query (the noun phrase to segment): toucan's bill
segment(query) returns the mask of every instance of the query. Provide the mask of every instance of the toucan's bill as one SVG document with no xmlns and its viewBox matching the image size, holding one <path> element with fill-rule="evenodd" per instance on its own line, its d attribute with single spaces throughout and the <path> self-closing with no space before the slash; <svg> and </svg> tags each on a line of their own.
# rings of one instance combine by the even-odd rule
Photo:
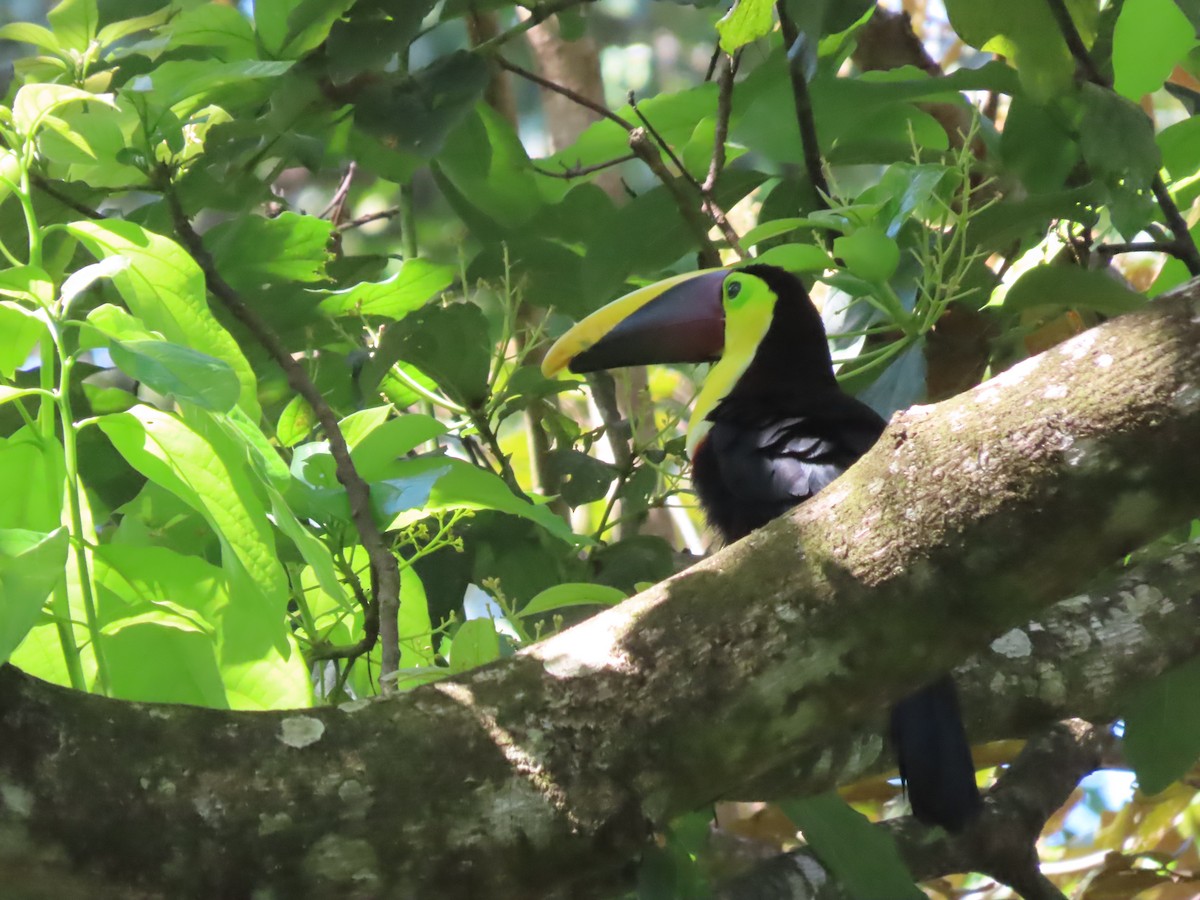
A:
<svg viewBox="0 0 1200 900">
<path fill-rule="evenodd" d="M 724 342 L 723 284 L 730 269 L 706 269 L 672 277 L 634 291 L 610 303 L 583 319 L 555 342 L 543 360 L 542 371 L 549 378 L 565 369 L 578 373 L 650 363 L 689 363 L 712 362 L 721 355 Z"/>
</svg>

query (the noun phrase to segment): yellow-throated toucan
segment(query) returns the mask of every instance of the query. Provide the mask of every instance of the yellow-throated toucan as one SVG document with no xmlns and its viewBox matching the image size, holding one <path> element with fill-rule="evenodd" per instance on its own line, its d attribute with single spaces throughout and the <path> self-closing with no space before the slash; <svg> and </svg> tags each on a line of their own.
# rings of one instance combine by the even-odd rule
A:
<svg viewBox="0 0 1200 900">
<path fill-rule="evenodd" d="M 730 269 L 712 269 L 673 277 L 630 293 L 590 315 L 561 337 L 546 355 L 542 369 L 549 377 L 565 368 L 578 373 L 625 366 L 673 362 L 714 363 L 703 382 L 689 423 L 687 446 L 692 459 L 692 479 L 707 517 L 725 541 L 735 541 L 822 490 L 874 444 L 886 425 L 875 411 L 842 391 L 836 380 L 821 318 L 800 281 L 781 268 L 753 264 Z M 960 830 L 981 805 L 969 745 L 962 725 L 953 682 L 947 675 L 900 702 L 891 711 L 891 735 L 914 814 L 922 821 Z"/>
</svg>

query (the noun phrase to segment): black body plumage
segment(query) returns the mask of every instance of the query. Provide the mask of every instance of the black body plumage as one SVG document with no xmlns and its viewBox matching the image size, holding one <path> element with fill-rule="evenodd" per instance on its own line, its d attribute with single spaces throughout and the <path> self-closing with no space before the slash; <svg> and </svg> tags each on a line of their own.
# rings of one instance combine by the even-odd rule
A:
<svg viewBox="0 0 1200 900">
<path fill-rule="evenodd" d="M 821 319 L 801 283 L 787 272 L 768 266 L 751 266 L 741 270 L 765 280 L 778 298 L 769 329 L 750 364 L 729 394 L 708 415 L 712 426 L 694 452 L 692 480 L 709 520 L 726 542 L 735 541 L 818 493 L 875 444 L 886 423 L 866 405 L 844 393 L 837 385 Z M 948 675 L 896 704 L 891 714 L 891 736 L 914 814 L 923 821 L 959 831 L 981 806 L 974 771 L 952 681 Z"/>
</svg>

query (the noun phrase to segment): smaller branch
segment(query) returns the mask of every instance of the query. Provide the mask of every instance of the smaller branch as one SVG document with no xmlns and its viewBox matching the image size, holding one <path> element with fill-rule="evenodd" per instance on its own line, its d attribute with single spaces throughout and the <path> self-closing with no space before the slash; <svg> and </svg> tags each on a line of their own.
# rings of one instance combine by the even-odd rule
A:
<svg viewBox="0 0 1200 900">
<path fill-rule="evenodd" d="M 629 144 L 634 153 L 641 158 L 672 195 L 680 212 L 700 247 L 698 254 L 701 266 L 707 268 L 721 267 L 720 253 L 707 234 L 711 224 L 680 185 L 680 180 L 673 175 L 663 162 L 657 147 L 644 128 L 636 128 L 630 133 Z"/>
<path fill-rule="evenodd" d="M 398 625 L 399 597 L 399 567 L 373 517 L 369 486 L 357 472 L 334 412 L 302 366 L 291 354 L 281 340 L 220 274 L 211 255 L 192 226 L 170 182 L 169 174 L 163 169 L 159 179 L 177 234 L 204 274 L 207 288 L 267 351 L 284 373 L 289 386 L 309 403 L 328 440 L 337 478 L 346 490 L 352 519 L 369 558 L 372 589 L 372 606 L 376 607 L 382 646 L 381 678 L 397 670 L 399 661 Z"/>
<path fill-rule="evenodd" d="M 500 476 L 515 495 L 528 502 L 532 502 L 530 497 L 521 487 L 508 457 L 501 448 L 497 434 L 488 421 L 487 414 L 478 408 L 468 406 L 467 415 L 478 433 L 483 439 L 500 469 Z"/>
<path fill-rule="evenodd" d="M 600 163 L 587 166 L 578 165 L 569 167 L 564 164 L 562 172 L 557 172 L 535 165 L 531 165 L 534 171 L 545 176 L 570 180 L 610 168 L 637 158 L 637 154 L 631 153 Z"/>
<path fill-rule="evenodd" d="M 330 216 L 335 225 L 339 222 L 345 201 L 348 195 L 357 167 L 356 162 L 351 161 L 337 189 L 325 209 L 321 212 L 319 217 L 323 219 Z"/>
<path fill-rule="evenodd" d="M 341 233 L 354 228 L 360 227 L 371 222 L 383 219 L 389 219 L 398 215 L 401 211 L 400 207 L 394 207 L 387 209 L 365 214 L 337 225 L 334 229 L 336 233 Z"/>
<path fill-rule="evenodd" d="M 652 137 L 658 146 L 667 156 L 679 172 L 681 177 L 687 181 L 699 192 L 703 194 L 702 185 L 693 177 L 668 143 L 641 111 L 637 104 L 634 92 L 630 90 L 628 100 L 630 105 L 645 131 Z"/>
<path fill-rule="evenodd" d="M 793 92 L 796 117 L 801 137 L 806 169 L 812 187 L 814 210 L 827 209 L 830 190 L 825 176 L 811 100 L 806 79 L 798 55 L 793 55 L 798 48 L 799 31 L 787 12 L 783 2 L 777 2 L 776 8 L 785 45 L 788 49 L 788 69 Z"/>
<path fill-rule="evenodd" d="M 1160 174 L 1156 173 L 1151 183 L 1151 189 L 1173 235 L 1174 240 L 1167 251 L 1184 263 L 1192 277 L 1200 276 L 1200 251 L 1192 237 L 1186 221 L 1181 214 Z M 1112 80 L 1099 70 L 1092 58 L 1063 0 L 1045 0 L 1072 55 L 1090 82 L 1108 90 L 1112 90 Z"/>
<path fill-rule="evenodd" d="M 1155 241 L 1134 242 L 1102 244 L 1093 248 L 1097 254 L 1107 259 L 1120 254 L 1138 252 L 1157 252 L 1172 253 L 1176 247 L 1174 241 Z"/>
<path fill-rule="evenodd" d="M 557 93 L 594 112 L 601 117 L 610 120 L 628 132 L 632 131 L 635 127 L 632 123 L 605 107 L 574 91 L 569 88 L 544 78 L 537 74 L 511 62 L 500 56 L 494 56 L 496 63 L 502 68 L 546 89 Z"/>
<path fill-rule="evenodd" d="M 90 219 L 102 219 L 106 218 L 105 214 L 82 203 L 73 199 L 39 175 L 31 173 L 30 178 L 32 184 L 39 189 L 65 206 Z"/>
<path fill-rule="evenodd" d="M 982 815 L 964 832 L 956 835 L 922 825 L 909 815 L 876 825 L 890 833 L 914 880 L 925 881 L 967 871 L 981 872 L 1008 886 L 1027 900 L 1065 900 L 1064 895 L 1040 872 L 1035 844 L 1046 823 L 1069 797 L 1082 778 L 1099 767 L 1116 740 L 1107 726 L 1073 720 L 1059 724 L 1029 742 L 987 795 Z M 812 851 L 804 848 L 772 858 L 725 885 L 716 895 L 723 900 L 757 900 L 761 898 L 804 900 L 841 898 L 849 895 L 830 880 L 830 874 Z"/>
<path fill-rule="evenodd" d="M 740 237 L 729 222 L 726 213 L 717 203 L 714 194 L 718 178 L 726 163 L 726 153 L 725 149 L 732 109 L 732 96 L 737 64 L 737 59 L 723 56 L 718 81 L 718 102 L 714 133 L 714 148 L 707 175 L 700 188 L 704 201 L 703 208 L 713 220 L 731 248 L 744 260 L 747 256 L 740 243 Z"/>
<path fill-rule="evenodd" d="M 550 17 L 573 7 L 595 2 L 595 0 L 553 0 L 539 5 L 524 1 L 520 5 L 529 11 L 529 15 L 507 30 L 492 38 L 478 45 L 475 49 L 487 53 L 492 53 L 500 46 L 532 29 Z"/>
</svg>

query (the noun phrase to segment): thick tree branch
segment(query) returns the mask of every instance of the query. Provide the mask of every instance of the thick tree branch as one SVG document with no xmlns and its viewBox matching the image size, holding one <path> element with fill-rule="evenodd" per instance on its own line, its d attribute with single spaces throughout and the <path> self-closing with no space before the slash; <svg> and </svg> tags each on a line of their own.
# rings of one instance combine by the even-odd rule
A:
<svg viewBox="0 0 1200 900">
<path fill-rule="evenodd" d="M 1043 607 L 1082 588 L 1094 574 L 1200 509 L 1195 449 L 1200 437 L 1200 290 L 1195 284 L 1141 311 L 1106 323 L 948 402 L 899 415 L 873 451 L 814 501 L 676 577 L 507 661 L 375 703 L 296 713 L 247 714 L 118 703 L 45 686 L 8 669 L 0 671 L 0 820 L 0 862 L 60 869 L 64 860 L 96 882 L 131 886 L 150 896 L 243 896 L 269 890 L 283 896 L 476 897 L 588 896 L 609 888 L 651 828 L 830 744 L 924 681 L 1006 634 L 982 654 L 994 663 L 990 691 L 1000 691 L 1007 666 L 1024 664 L 1026 644 L 1008 632 L 1020 625 L 1031 649 L 1044 637 L 1028 621 L 1049 622 Z M 1072 703 L 1064 685 L 1046 684 L 1036 702 L 1014 706 L 1043 725 L 1045 711 Z M 1125 597 L 1129 615 L 1155 607 L 1150 594 Z M 835 779 L 828 758 L 811 779 Z M 1075 642 L 1105 659 L 1085 631 Z"/>
<path fill-rule="evenodd" d="M 884 822 L 878 826 L 890 832 L 907 867 L 916 880 L 923 881 L 963 872 L 981 872 L 1014 889 L 1027 900 L 1061 899 L 1063 895 L 1039 873 L 1033 847 L 1045 824 L 1069 797 L 1081 779 L 1098 768 L 1114 740 L 1108 728 L 1077 720 L 1058 724 L 1028 744 L 987 795 L 982 815 L 963 835 L 952 835 L 922 825 L 910 816 Z M 810 849 L 804 848 L 773 858 L 732 881 L 717 894 L 721 900 L 839 900 L 849 897 Z"/>
</svg>

